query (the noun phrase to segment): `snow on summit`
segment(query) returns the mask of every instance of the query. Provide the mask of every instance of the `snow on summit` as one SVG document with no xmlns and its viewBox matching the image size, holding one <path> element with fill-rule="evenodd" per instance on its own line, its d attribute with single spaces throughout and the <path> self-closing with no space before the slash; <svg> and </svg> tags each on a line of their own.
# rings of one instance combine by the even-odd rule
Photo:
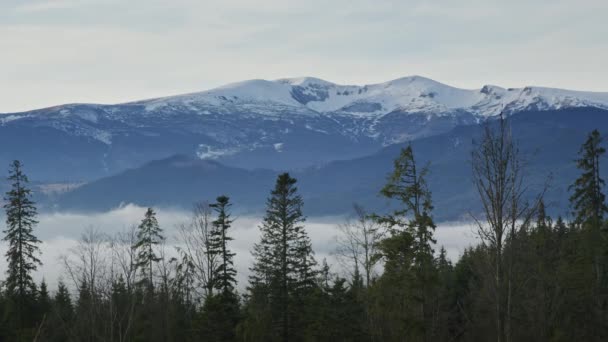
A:
<svg viewBox="0 0 608 342">
<path fill-rule="evenodd" d="M 537 87 L 511 88 L 507 89 L 493 85 L 486 85 L 479 89 L 463 89 L 450 86 L 422 76 L 409 76 L 381 83 L 364 85 L 342 85 L 312 77 L 285 78 L 276 80 L 256 79 L 233 83 L 209 90 L 188 94 L 133 102 L 125 105 L 143 105 L 146 112 L 167 115 L 178 113 L 217 114 L 244 114 L 274 116 L 291 115 L 344 115 L 356 117 L 377 117 L 392 113 L 448 116 L 463 112 L 483 117 L 498 115 L 500 112 L 512 113 L 525 110 L 546 110 L 576 107 L 593 107 L 608 109 L 608 92 L 589 92 Z"/>
<path fill-rule="evenodd" d="M 285 78 L 272 81 L 258 79 L 234 83 L 202 92 L 138 102 L 145 104 L 148 111 L 167 106 L 179 106 L 194 110 L 218 112 L 245 111 L 274 115 L 284 110 L 294 114 L 310 113 L 325 114 L 337 113 L 342 115 L 367 116 L 385 115 L 392 112 L 409 113 L 421 113 L 439 115 L 451 115 L 458 110 L 481 116 L 492 116 L 504 111 L 508 113 L 525 110 L 544 110 L 588 106 L 608 109 L 608 93 L 583 92 L 539 87 L 512 88 L 506 89 L 498 86 L 486 85 L 479 89 L 463 89 L 454 87 L 420 76 L 409 76 L 382 83 L 363 85 L 342 85 L 312 77 Z"/>
</svg>

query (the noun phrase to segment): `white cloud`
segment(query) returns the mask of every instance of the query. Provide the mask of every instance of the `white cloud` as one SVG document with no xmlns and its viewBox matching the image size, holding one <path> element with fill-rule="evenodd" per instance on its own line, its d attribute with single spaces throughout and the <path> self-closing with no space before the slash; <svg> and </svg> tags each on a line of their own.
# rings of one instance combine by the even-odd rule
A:
<svg viewBox="0 0 608 342">
<path fill-rule="evenodd" d="M 138 224 L 143 217 L 146 208 L 129 205 L 109 212 L 92 214 L 62 213 L 44 214 L 39 217 L 40 222 L 34 231 L 43 242 L 41 246 L 43 264 L 34 277 L 39 281 L 44 277 L 52 290 L 60 277 L 69 282 L 61 257 L 70 253 L 70 249 L 77 245 L 77 239 L 89 228 L 111 235 Z M 237 268 L 240 288 L 244 288 L 253 259 L 250 253 L 253 246 L 259 239 L 259 226 L 261 219 L 257 217 L 236 217 L 232 232 L 234 240 L 231 245 L 232 250 L 236 253 L 235 264 Z M 341 217 L 325 217 L 323 218 L 310 218 L 306 223 L 306 229 L 312 241 L 316 259 L 320 263 L 325 257 L 332 266 L 332 271 L 339 272 L 339 267 L 333 255 L 335 248 L 335 237 L 338 233 L 336 226 L 343 221 Z M 449 257 L 456 261 L 464 249 L 475 242 L 472 226 L 465 223 L 441 223 L 436 231 L 437 251 L 441 245 L 445 246 Z M 174 253 L 172 247 L 176 242 L 178 224 L 188 222 L 190 213 L 171 209 L 157 209 L 158 219 L 168 239 L 169 252 Z M 6 260 L 0 257 L 0 280 L 6 269 Z M 0 245 L 0 254 L 4 255 L 7 245 L 3 241 Z"/>
</svg>

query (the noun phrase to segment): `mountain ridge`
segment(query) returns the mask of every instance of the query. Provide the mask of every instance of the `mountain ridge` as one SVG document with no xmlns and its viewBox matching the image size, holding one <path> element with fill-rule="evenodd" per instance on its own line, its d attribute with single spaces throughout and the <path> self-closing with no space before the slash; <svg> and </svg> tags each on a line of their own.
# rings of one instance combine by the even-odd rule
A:
<svg viewBox="0 0 608 342">
<path fill-rule="evenodd" d="M 453 96 L 445 99 L 445 108 L 431 107 L 427 109 L 415 106 L 403 107 L 404 103 L 399 103 L 401 107 L 388 106 L 385 110 L 372 112 L 376 114 L 386 114 L 392 111 L 402 109 L 408 110 L 423 109 L 427 111 L 443 111 L 459 109 L 471 109 L 484 116 L 495 115 L 501 113 L 493 109 L 498 103 L 487 104 L 487 101 L 496 96 L 505 97 L 506 102 L 502 109 L 509 111 L 530 109 L 531 99 L 544 100 L 549 109 L 586 106 L 608 109 L 608 92 L 586 91 L 539 86 L 527 86 L 520 88 L 505 88 L 497 85 L 487 84 L 475 89 L 459 88 L 418 75 L 411 75 L 384 82 L 359 85 L 340 84 L 310 76 L 278 79 L 274 80 L 254 79 L 230 83 L 203 91 L 126 102 L 114 104 L 72 103 L 14 113 L 0 113 L 0 115 L 12 115 L 35 112 L 40 110 L 67 109 L 72 106 L 84 105 L 102 107 L 124 105 L 148 105 L 147 110 L 154 110 L 156 106 L 180 100 L 184 102 L 195 101 L 209 101 L 209 105 L 222 105 L 239 98 L 238 93 L 246 100 L 257 100 L 261 98 L 292 106 L 299 104 L 305 105 L 310 102 L 325 102 L 323 97 L 317 94 L 316 101 L 298 101 L 293 90 L 303 87 L 307 95 L 314 95 L 314 89 L 331 88 L 337 96 L 345 96 L 346 101 L 324 106 L 318 104 L 307 108 L 318 113 L 328 113 L 338 111 L 343 113 L 360 114 L 362 112 L 349 112 L 341 109 L 365 98 L 362 94 L 372 89 L 377 92 L 383 89 L 393 90 L 395 97 L 408 98 L 419 97 L 432 99 L 439 94 L 433 92 L 433 90 L 453 92 L 470 98 L 455 102 Z M 514 101 L 523 101 L 514 106 Z M 427 102 L 420 105 L 431 105 Z"/>
<path fill-rule="evenodd" d="M 312 77 L 283 79 L 243 81 L 196 93 L 110 105 L 86 104 L 69 104 L 25 112 L 0 115 L 0 144 L 5 147 L 0 153 L 0 166 L 18 158 L 33 166 L 33 177 L 50 182 L 81 182 L 107 176 L 149 161 L 179 154 L 220 161 L 225 165 L 248 169 L 265 168 L 277 170 L 287 169 L 292 170 L 322 165 L 335 160 L 346 160 L 371 154 L 384 147 L 446 132 L 457 126 L 475 124 L 501 113 L 513 114 L 525 111 L 542 111 L 588 107 L 608 110 L 608 93 L 580 92 L 538 87 L 507 89 L 496 86 L 486 86 L 477 90 L 458 89 L 420 76 L 410 76 L 382 83 L 361 86 L 336 84 Z"/>
<path fill-rule="evenodd" d="M 262 211 L 265 198 L 277 174 L 283 171 L 288 171 L 298 179 L 298 185 L 306 204 L 306 212 L 312 216 L 339 215 L 349 212 L 352 202 L 357 202 L 374 211 L 386 210 L 390 205 L 389 201 L 380 197 L 379 192 L 400 150 L 405 144 L 394 144 L 364 157 L 332 162 L 320 167 L 300 170 L 248 170 L 227 166 L 215 161 L 198 160 L 190 156 L 175 156 L 146 163 L 139 167 L 86 184 L 58 198 L 58 209 L 91 211 L 112 209 L 123 203 L 135 203 L 142 206 L 167 205 L 188 208 L 193 202 L 213 198 L 221 194 L 230 195 L 241 211 L 250 213 Z M 597 127 L 603 132 L 608 131 L 608 116 L 604 110 L 589 108 L 519 113 L 511 117 L 513 133 L 526 164 L 526 184 L 530 191 L 525 199 L 534 200 L 550 179 L 550 186 L 545 195 L 548 212 L 562 214 L 568 211 L 569 186 L 577 177 L 575 161 L 579 147 L 590 130 Z M 438 220 L 457 220 L 480 209 L 471 175 L 470 154 L 483 131 L 483 125 L 475 124 L 457 127 L 448 132 L 429 137 L 417 139 L 411 142 L 417 161 L 420 165 L 429 165 L 428 184 L 432 192 Z"/>
</svg>

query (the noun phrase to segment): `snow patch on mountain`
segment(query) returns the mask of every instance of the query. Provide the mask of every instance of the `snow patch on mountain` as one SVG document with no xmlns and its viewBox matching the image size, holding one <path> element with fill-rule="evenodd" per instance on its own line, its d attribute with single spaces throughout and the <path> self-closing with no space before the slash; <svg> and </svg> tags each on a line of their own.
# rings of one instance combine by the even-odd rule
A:
<svg viewBox="0 0 608 342">
<path fill-rule="evenodd" d="M 210 159 L 212 160 L 220 158 L 220 157 L 232 155 L 237 153 L 241 150 L 237 148 L 218 148 L 205 144 L 200 144 L 197 149 L 196 154 L 200 159 Z"/>
<path fill-rule="evenodd" d="M 211 113 L 252 113 L 277 116 L 287 113 L 291 115 L 304 114 L 332 115 L 336 113 L 366 118 L 385 115 L 392 112 L 409 113 L 425 113 L 441 116 L 452 115 L 458 111 L 464 111 L 483 117 L 498 115 L 502 112 L 511 113 L 524 110 L 545 110 L 588 106 L 608 109 L 608 93 L 585 92 L 539 87 L 512 88 L 508 89 L 488 84 L 480 89 L 460 89 L 420 76 L 410 76 L 382 83 L 365 85 L 341 85 L 312 77 L 288 78 L 273 81 L 261 80 L 252 80 L 229 84 L 221 87 L 202 92 L 138 102 L 144 104 L 146 111 L 157 111 L 163 108 L 171 108 L 198 112 L 203 115 Z"/>
<path fill-rule="evenodd" d="M 30 117 L 32 116 L 30 115 L 4 115 L 0 114 L 0 125 L 4 125 L 10 122 L 23 119 Z"/>
<path fill-rule="evenodd" d="M 298 107 L 301 105 L 290 95 L 290 89 L 281 83 L 263 80 L 250 80 L 241 82 L 229 84 L 221 87 L 201 92 L 156 99 L 138 102 L 144 104 L 146 111 L 155 111 L 170 106 L 186 106 L 190 110 L 196 111 L 200 109 L 208 115 L 210 112 L 208 107 L 240 107 L 244 109 L 248 108 L 253 110 L 277 107 L 281 108 L 288 107 Z"/>
</svg>

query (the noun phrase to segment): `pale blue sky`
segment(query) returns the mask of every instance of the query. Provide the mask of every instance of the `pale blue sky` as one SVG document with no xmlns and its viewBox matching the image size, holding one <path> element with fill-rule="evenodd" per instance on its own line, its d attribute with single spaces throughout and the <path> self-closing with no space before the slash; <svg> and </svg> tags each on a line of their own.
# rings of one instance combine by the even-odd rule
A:
<svg viewBox="0 0 608 342">
<path fill-rule="evenodd" d="M 230 82 L 254 78 L 274 79 L 283 77 L 314 76 L 338 83 L 355 84 L 375 83 L 413 74 L 422 75 L 452 85 L 465 88 L 479 88 L 485 84 L 515 87 L 538 85 L 584 90 L 608 91 L 608 26 L 606 22 L 608 0 L 500 0 L 431 0 L 427 1 L 359 0 L 234 0 L 214 1 L 192 0 L 0 0 L 0 113 L 24 110 L 70 102 L 112 103 L 203 90 Z"/>
</svg>

